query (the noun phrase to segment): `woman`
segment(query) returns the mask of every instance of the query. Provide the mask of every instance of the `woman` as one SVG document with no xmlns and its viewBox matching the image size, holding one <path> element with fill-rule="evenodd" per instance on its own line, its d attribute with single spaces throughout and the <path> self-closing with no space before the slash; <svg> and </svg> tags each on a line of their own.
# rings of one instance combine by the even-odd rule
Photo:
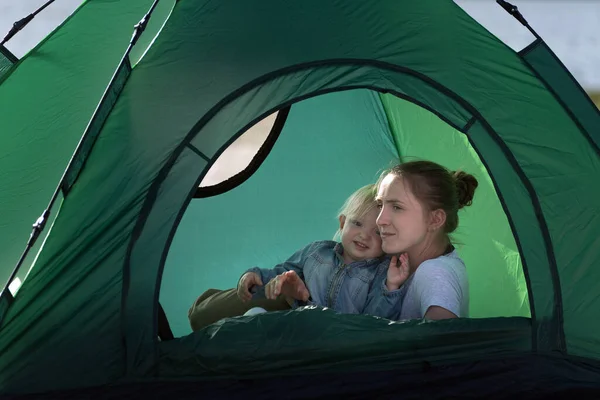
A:
<svg viewBox="0 0 600 400">
<path fill-rule="evenodd" d="M 390 305 L 396 311 L 385 317 L 397 320 L 418 319 L 422 318 L 435 320 L 468 316 L 469 289 L 465 265 L 451 243 L 449 236 L 459 226 L 458 210 L 471 204 L 478 182 L 472 175 L 462 172 L 451 172 L 438 164 L 428 161 L 415 161 L 398 165 L 383 174 L 378 183 L 377 203 L 380 210 L 377 222 L 382 238 L 382 247 L 385 253 L 408 257 L 410 278 L 402 284 L 406 278 L 406 272 L 397 266 L 398 256 L 393 257 L 386 276 L 382 277 L 382 283 L 375 286 L 373 296 L 375 302 L 372 314 L 381 315 L 380 310 L 390 309 Z"/>
</svg>

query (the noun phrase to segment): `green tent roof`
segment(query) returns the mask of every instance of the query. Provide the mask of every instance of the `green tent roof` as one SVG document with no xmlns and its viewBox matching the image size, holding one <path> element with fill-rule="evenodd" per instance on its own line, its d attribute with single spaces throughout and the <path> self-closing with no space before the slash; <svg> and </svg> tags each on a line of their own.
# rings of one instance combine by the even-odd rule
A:
<svg viewBox="0 0 600 400">
<path fill-rule="evenodd" d="M 280 374 L 318 374 L 334 366 L 338 372 L 411 368 L 423 361 L 437 365 L 490 360 L 510 356 L 559 357 L 566 365 L 551 372 L 561 376 L 577 360 L 586 360 L 582 383 L 599 377 L 600 341 L 598 337 L 600 254 L 600 113 L 541 38 L 519 53 L 510 49 L 449 0 L 391 1 L 160 1 L 154 10 L 148 27 L 119 68 L 136 24 L 155 3 L 148 0 L 123 2 L 86 2 L 59 28 L 0 78 L 0 204 L 3 216 L 0 228 L 0 277 L 8 279 L 24 247 L 33 223 L 45 209 L 58 184 L 51 221 L 17 274 L 24 282 L 14 299 L 4 291 L 0 337 L 0 393 L 48 392 L 120 383 L 270 377 Z M 470 279 L 470 318 L 432 323 L 395 323 L 365 316 L 354 318 L 309 310 L 227 320 L 192 334 L 187 324 L 186 311 L 197 295 L 210 287 L 229 288 L 249 265 L 273 265 L 307 242 L 330 238 L 335 230 L 335 212 L 345 197 L 395 161 L 422 157 L 474 173 L 481 183 L 472 206 L 463 213 L 456 237 Z M 204 188 L 204 197 L 194 197 L 205 174 L 233 141 L 269 114 L 291 107 L 273 147 L 256 172 L 235 187 Z M 160 299 L 177 339 L 160 343 L 157 337 L 157 312 Z M 305 326 L 307 341 L 297 333 Z"/>
</svg>

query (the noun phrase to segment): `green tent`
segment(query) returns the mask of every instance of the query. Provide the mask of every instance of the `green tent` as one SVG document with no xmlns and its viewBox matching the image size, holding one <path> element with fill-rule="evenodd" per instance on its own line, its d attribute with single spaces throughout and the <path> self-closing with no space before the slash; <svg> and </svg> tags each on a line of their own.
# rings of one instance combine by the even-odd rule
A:
<svg viewBox="0 0 600 400">
<path fill-rule="evenodd" d="M 449 0 L 312 1 L 250 0 L 208 1 L 132 0 L 116 2 L 88 1 L 31 52 L 17 62 L 4 52 L 0 65 L 0 278 L 7 283 L 0 302 L 0 394 L 33 394 L 35 398 L 103 398 L 112 396 L 251 397 L 375 396 L 400 392 L 406 397 L 460 396 L 468 391 L 482 397 L 600 388 L 600 199 L 600 114 L 569 72 L 539 37 L 517 54 Z M 336 210 L 353 190 L 376 179 L 380 171 L 399 160 L 428 159 L 473 173 L 480 181 L 472 207 L 463 210 L 455 240 L 469 272 L 470 317 L 447 321 L 390 321 L 364 315 L 340 315 L 327 310 L 299 310 L 225 319 L 192 334 L 186 312 L 195 298 L 207 288 L 233 288 L 241 272 L 254 265 L 270 267 L 311 241 L 332 238 L 336 227 Z M 223 152 L 245 132 L 267 117 L 275 121 L 263 146 L 246 169 L 223 183 L 207 184 L 204 178 Z M 159 303 L 176 338 L 158 340 Z M 23 256 L 32 225 L 42 214 L 38 224 Z M 23 282 L 18 291 L 7 287 L 16 278 Z M 518 10 L 498 1 L 523 22 Z"/>
</svg>

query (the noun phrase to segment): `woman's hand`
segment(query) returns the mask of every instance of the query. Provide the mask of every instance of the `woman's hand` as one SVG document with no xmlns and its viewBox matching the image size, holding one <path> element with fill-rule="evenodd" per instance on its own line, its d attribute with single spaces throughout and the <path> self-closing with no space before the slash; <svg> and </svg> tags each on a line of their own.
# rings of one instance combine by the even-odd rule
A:
<svg viewBox="0 0 600 400">
<path fill-rule="evenodd" d="M 387 289 L 390 291 L 396 290 L 401 287 L 404 282 L 408 279 L 410 273 L 410 269 L 408 260 L 408 256 L 405 252 L 399 257 L 394 255 L 391 260 L 388 268 L 386 284 Z M 398 260 L 400 264 L 398 267 Z"/>
<path fill-rule="evenodd" d="M 261 286 L 263 285 L 261 278 L 257 273 L 251 272 L 246 272 L 240 279 L 238 283 L 237 290 L 237 294 L 240 299 L 245 302 L 252 300 L 252 294 L 249 290 L 256 285 Z"/>
<path fill-rule="evenodd" d="M 309 292 L 305 284 L 295 271 L 288 271 L 277 276 L 268 283 L 265 288 L 265 294 L 268 299 L 276 299 L 281 294 L 289 298 L 303 301 L 307 301 L 309 297 Z"/>
</svg>

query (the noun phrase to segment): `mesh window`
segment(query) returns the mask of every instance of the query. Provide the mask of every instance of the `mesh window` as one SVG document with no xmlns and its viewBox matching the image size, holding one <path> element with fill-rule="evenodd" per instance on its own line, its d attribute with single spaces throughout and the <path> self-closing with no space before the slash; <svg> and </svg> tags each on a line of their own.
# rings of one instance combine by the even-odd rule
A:
<svg viewBox="0 0 600 400">
<path fill-rule="evenodd" d="M 0 77 L 2 76 L 15 64 L 17 60 L 4 46 L 0 46 Z"/>
</svg>

